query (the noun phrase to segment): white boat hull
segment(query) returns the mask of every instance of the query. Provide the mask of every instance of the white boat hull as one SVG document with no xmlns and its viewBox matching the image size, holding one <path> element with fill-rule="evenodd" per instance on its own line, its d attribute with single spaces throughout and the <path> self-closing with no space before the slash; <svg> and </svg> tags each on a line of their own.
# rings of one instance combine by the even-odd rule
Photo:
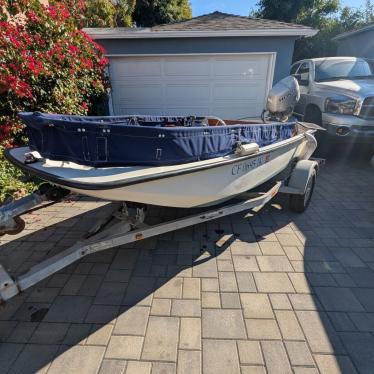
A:
<svg viewBox="0 0 374 374">
<path fill-rule="evenodd" d="M 190 166 L 189 172 L 171 176 L 164 175 L 160 178 L 149 179 L 142 182 L 140 177 L 139 182 L 111 188 L 90 189 L 68 186 L 70 190 L 81 194 L 112 201 L 128 201 L 161 206 L 188 208 L 212 205 L 222 202 L 262 184 L 276 175 L 286 168 L 293 159 L 309 158 L 316 145 L 315 141 L 310 141 L 312 135 L 300 134 L 293 138 L 262 148 L 258 154 L 245 157 L 232 156 L 221 158 L 222 162 L 215 162 L 215 166 L 194 171 Z M 35 166 L 31 165 L 28 167 L 43 169 L 55 174 L 59 172 L 61 177 L 66 178 L 70 175 L 70 181 L 77 180 L 92 183 L 100 177 L 93 175 L 95 169 L 89 168 L 81 169 L 79 173 L 65 165 L 56 168 L 56 162 L 50 161 L 50 165 Z M 150 168 L 137 168 L 136 172 L 138 176 L 150 175 L 157 169 L 159 175 L 166 170 L 179 170 L 177 165 L 172 167 Z M 122 176 L 130 173 L 134 174 L 134 168 L 122 168 L 125 172 L 119 173 L 115 177 L 127 179 Z M 111 168 L 102 169 L 102 173 L 108 180 Z M 210 160 L 194 163 L 196 166 L 209 164 Z M 85 173 L 91 176 L 77 178 L 76 175 Z M 57 183 L 53 183 L 66 187 L 65 183 Z M 185 164 L 178 167 L 186 168 Z"/>
</svg>

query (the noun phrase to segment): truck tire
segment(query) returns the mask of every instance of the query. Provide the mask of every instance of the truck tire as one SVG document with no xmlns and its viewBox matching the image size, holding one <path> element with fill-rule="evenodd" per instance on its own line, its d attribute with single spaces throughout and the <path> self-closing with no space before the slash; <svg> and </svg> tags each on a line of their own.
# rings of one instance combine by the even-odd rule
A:
<svg viewBox="0 0 374 374">
<path fill-rule="evenodd" d="M 291 210 L 295 212 L 300 213 L 304 212 L 308 207 L 310 203 L 311 199 L 314 189 L 316 181 L 316 176 L 317 174 L 315 168 L 309 178 L 306 188 L 305 193 L 302 195 L 290 195 L 290 203 L 289 205 Z"/>
<path fill-rule="evenodd" d="M 320 157 L 325 158 L 333 147 L 330 140 L 325 132 L 321 131 L 317 131 L 316 136 L 317 141 L 318 145 L 315 154 Z M 306 112 L 304 118 L 306 122 L 310 122 L 318 125 L 322 127 L 322 114 L 319 108 L 315 106 L 311 106 L 306 109 Z"/>
<path fill-rule="evenodd" d="M 306 110 L 304 118 L 306 122 L 310 122 L 320 126 L 322 126 L 322 114 L 320 110 L 317 106 L 310 106 L 306 108 Z"/>
</svg>

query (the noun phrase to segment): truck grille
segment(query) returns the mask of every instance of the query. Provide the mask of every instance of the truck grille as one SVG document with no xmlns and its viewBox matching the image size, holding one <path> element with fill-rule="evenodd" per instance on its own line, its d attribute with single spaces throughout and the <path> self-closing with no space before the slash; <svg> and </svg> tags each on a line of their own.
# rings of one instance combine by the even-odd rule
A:
<svg viewBox="0 0 374 374">
<path fill-rule="evenodd" d="M 374 97 L 369 97 L 364 100 L 360 113 L 360 117 L 371 119 L 374 119 Z"/>
</svg>

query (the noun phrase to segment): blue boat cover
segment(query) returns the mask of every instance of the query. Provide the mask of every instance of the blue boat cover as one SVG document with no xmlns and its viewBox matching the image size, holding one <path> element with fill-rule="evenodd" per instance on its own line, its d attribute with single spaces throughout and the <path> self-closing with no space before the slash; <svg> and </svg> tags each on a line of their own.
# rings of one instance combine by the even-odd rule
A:
<svg viewBox="0 0 374 374">
<path fill-rule="evenodd" d="M 284 123 L 256 124 L 244 124 L 221 126 L 208 126 L 205 117 L 178 117 L 132 116 L 92 117 L 51 114 L 46 114 L 38 112 L 18 114 L 27 126 L 31 150 L 37 150 L 44 158 L 65 161 L 70 161 L 80 164 L 98 167 L 134 165 L 151 165 L 155 166 L 185 163 L 228 155 L 233 152 L 239 143 L 246 144 L 255 142 L 261 147 L 292 137 L 295 131 L 295 122 Z"/>
</svg>

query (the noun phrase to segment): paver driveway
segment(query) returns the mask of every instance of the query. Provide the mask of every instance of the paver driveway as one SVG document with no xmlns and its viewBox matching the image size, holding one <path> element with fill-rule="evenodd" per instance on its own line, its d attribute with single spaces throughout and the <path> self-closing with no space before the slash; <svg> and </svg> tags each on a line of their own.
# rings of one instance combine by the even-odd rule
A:
<svg viewBox="0 0 374 374">
<path fill-rule="evenodd" d="M 297 216 L 275 204 L 252 216 L 237 215 L 88 257 L 62 271 L 6 304 L 0 311 L 0 373 L 152 373 L 203 373 L 207 374 L 254 373 L 308 374 L 321 373 L 374 373 L 374 170 L 332 163 L 326 166 L 320 175 L 312 204 L 306 213 Z M 100 215 L 102 203 L 82 198 L 48 206 L 25 216 L 27 223 L 26 231 L 16 237 L 5 236 L 1 238 L 0 259 L 13 273 L 20 273 L 33 264 L 75 242 Z M 150 215 L 171 218 L 181 210 L 153 209 Z"/>
</svg>

